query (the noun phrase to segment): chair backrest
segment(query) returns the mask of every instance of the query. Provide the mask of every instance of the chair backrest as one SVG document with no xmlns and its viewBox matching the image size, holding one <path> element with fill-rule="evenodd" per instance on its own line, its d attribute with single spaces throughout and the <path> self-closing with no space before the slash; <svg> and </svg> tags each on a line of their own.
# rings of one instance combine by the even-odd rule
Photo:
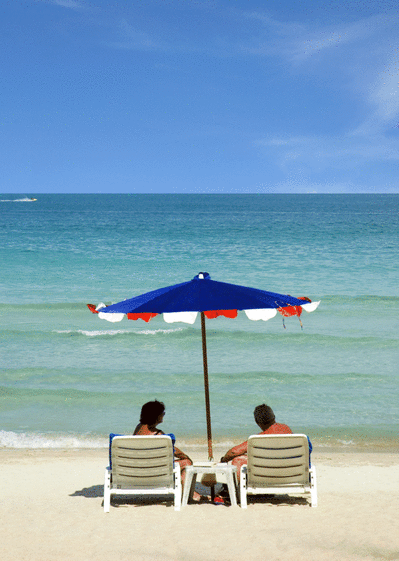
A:
<svg viewBox="0 0 399 561">
<path fill-rule="evenodd" d="M 290 434 L 286 435 L 262 435 L 250 436 L 248 440 L 248 461 L 247 470 L 248 486 L 257 487 L 265 487 L 286 485 L 288 484 L 305 485 L 309 484 L 309 448 L 307 436 L 302 434 Z"/>
<path fill-rule="evenodd" d="M 112 463 L 112 480 L 113 486 L 123 489 L 168 487 L 173 486 L 173 449 L 172 440 L 169 436 L 163 435 L 157 436 L 118 436 L 113 438 L 111 447 Z"/>
</svg>

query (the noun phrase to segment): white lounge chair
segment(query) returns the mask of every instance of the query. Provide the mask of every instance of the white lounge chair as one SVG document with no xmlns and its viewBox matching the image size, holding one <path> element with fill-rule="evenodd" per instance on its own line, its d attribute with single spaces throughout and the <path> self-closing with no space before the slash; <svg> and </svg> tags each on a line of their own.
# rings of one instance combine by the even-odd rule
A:
<svg viewBox="0 0 399 561">
<path fill-rule="evenodd" d="M 172 440 L 169 436 L 161 435 L 157 436 L 116 436 L 112 439 L 111 450 L 111 466 L 105 469 L 104 502 L 104 512 L 110 512 L 111 495 L 174 495 L 174 510 L 180 510 L 181 502 L 181 483 L 180 464 L 172 462 L 174 457 Z"/>
<path fill-rule="evenodd" d="M 241 467 L 240 478 L 240 499 L 242 508 L 247 508 L 247 494 L 310 494 L 311 506 L 316 508 L 317 502 L 316 471 L 314 466 L 309 467 L 309 446 L 307 436 L 302 434 L 290 434 L 286 435 L 262 435 L 250 436 L 248 440 L 248 464 Z"/>
</svg>

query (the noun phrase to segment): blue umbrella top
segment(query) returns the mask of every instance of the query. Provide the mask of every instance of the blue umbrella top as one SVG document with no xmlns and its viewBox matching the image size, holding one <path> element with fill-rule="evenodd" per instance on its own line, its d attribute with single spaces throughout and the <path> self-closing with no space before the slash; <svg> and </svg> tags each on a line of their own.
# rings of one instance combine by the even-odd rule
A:
<svg viewBox="0 0 399 561">
<path fill-rule="evenodd" d="M 249 287 L 212 280 L 208 272 L 201 272 L 190 281 L 161 288 L 120 302 L 101 309 L 101 313 L 132 314 L 157 314 L 187 312 L 203 312 L 217 310 L 243 310 L 266 309 L 278 309 L 299 306 L 303 307 L 306 302 L 302 299 Z"/>
</svg>

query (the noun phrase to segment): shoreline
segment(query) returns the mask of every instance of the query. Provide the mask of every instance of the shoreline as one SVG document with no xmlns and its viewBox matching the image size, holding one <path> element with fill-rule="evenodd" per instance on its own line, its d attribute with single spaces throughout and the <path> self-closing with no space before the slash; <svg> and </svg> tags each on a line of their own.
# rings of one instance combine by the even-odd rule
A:
<svg viewBox="0 0 399 561">
<path fill-rule="evenodd" d="M 104 470 L 108 461 L 108 448 L 0 448 L 0 465 L 5 463 L 14 462 L 44 461 L 48 460 L 55 461 L 64 459 L 73 461 L 85 458 L 102 462 Z M 354 465 L 363 465 L 374 464 L 390 466 L 399 465 L 399 450 L 395 451 L 372 449 L 348 449 L 339 447 L 329 448 L 314 448 L 311 455 L 312 463 L 316 464 L 320 462 L 328 464 L 343 465 L 347 462 Z M 195 445 L 195 451 L 185 448 L 194 462 L 202 462 L 207 460 L 208 451 L 206 445 Z M 214 444 L 213 450 L 215 462 L 227 451 L 225 447 L 219 444 Z"/>
<path fill-rule="evenodd" d="M 0 431 L 0 452 L 6 450 L 14 451 L 41 450 L 57 451 L 68 450 L 108 450 L 108 436 L 99 435 L 41 434 Z M 307 432 L 298 431 L 299 434 L 308 434 L 313 446 L 313 455 L 318 451 L 332 452 L 381 453 L 391 454 L 399 451 L 397 434 L 380 437 L 363 435 L 352 438 L 349 434 L 345 439 L 338 436 L 326 436 L 314 435 L 311 431 Z M 183 450 L 187 450 L 194 454 L 198 453 L 203 454 L 203 450 L 207 450 L 207 441 L 205 435 L 181 437 L 177 436 L 176 445 Z M 213 448 L 222 448 L 225 452 L 232 447 L 248 439 L 248 435 L 219 436 L 213 439 Z"/>
</svg>

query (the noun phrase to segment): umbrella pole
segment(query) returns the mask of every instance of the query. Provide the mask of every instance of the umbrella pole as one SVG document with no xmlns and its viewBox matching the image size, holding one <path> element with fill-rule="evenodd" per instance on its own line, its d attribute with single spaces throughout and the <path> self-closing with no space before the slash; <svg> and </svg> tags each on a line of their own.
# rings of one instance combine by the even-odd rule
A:
<svg viewBox="0 0 399 561">
<path fill-rule="evenodd" d="M 207 359 L 206 336 L 205 320 L 205 316 L 204 312 L 201 312 L 201 319 L 202 341 L 203 357 L 204 379 L 205 398 L 206 412 L 207 429 L 208 445 L 208 455 L 209 461 L 213 461 L 212 441 L 211 426 L 210 404 L 209 391 L 208 370 Z"/>
</svg>

